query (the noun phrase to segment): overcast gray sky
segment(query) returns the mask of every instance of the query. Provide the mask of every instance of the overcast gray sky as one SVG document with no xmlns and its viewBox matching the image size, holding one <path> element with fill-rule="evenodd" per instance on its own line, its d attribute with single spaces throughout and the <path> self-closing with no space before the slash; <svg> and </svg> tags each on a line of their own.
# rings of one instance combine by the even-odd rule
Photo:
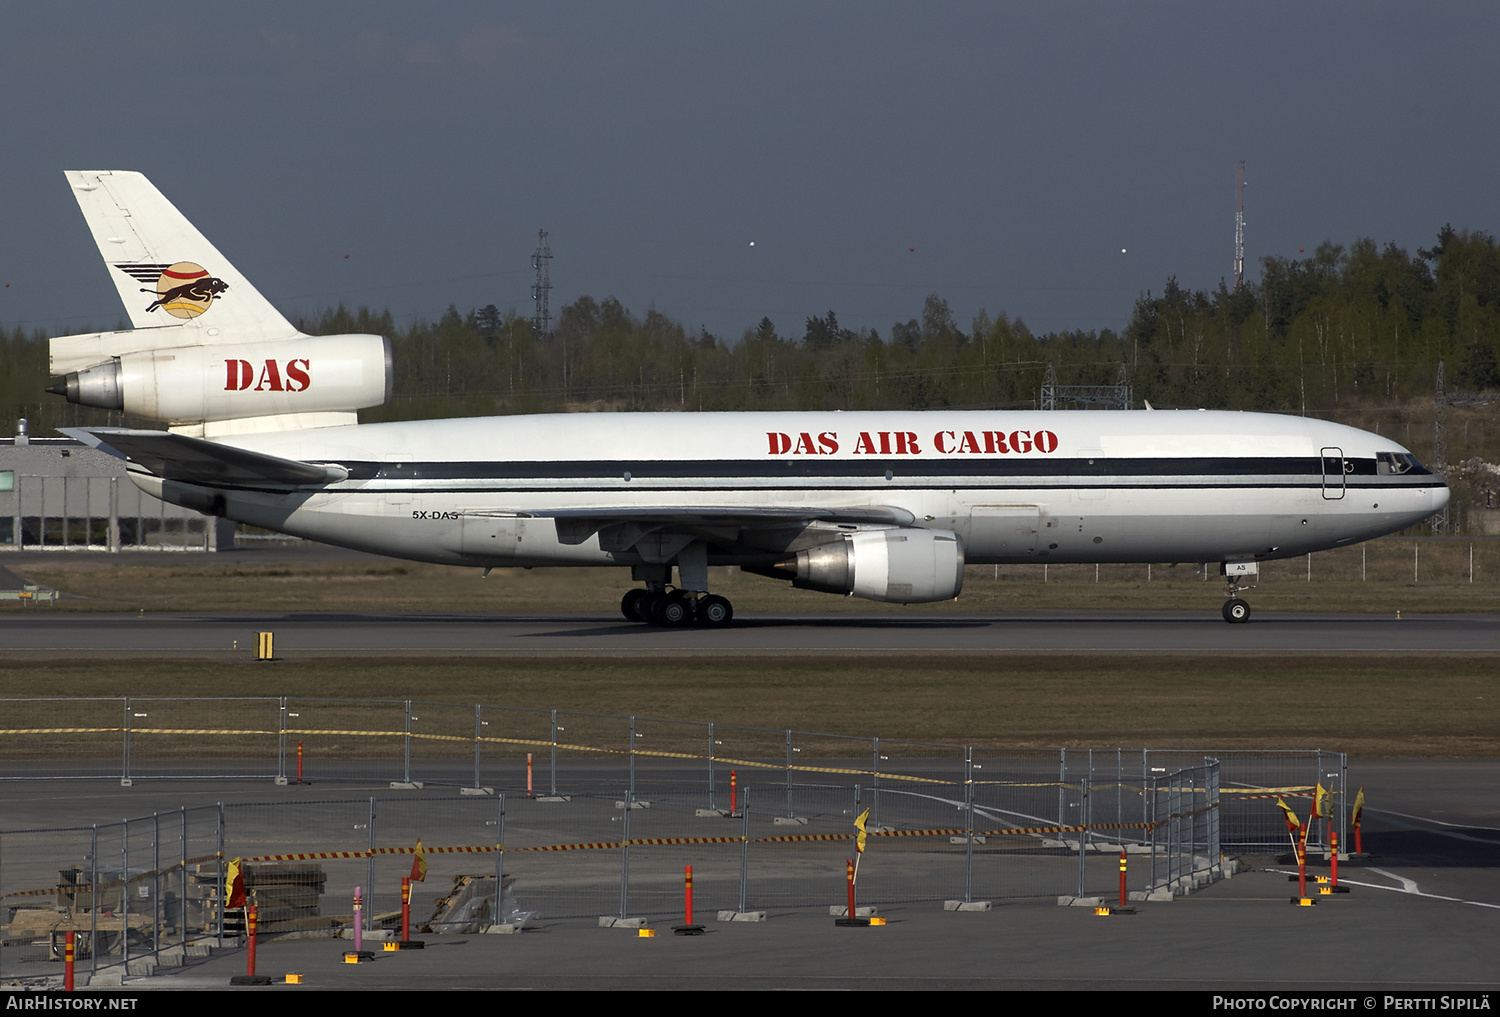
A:
<svg viewBox="0 0 1500 1017">
<path fill-rule="evenodd" d="M 844 326 L 880 329 L 919 315 L 927 293 L 942 294 L 964 324 L 981 309 L 1023 318 L 1034 330 L 1122 328 L 1136 297 L 1174 274 L 1185 287 L 1213 288 L 1232 271 L 1235 163 L 1246 160 L 1247 262 L 1366 235 L 1411 249 L 1430 245 L 1442 224 L 1496 233 L 1500 6 L 1488 3 L 1003 3 L 421 2 L 197 4 L 9 3 L 0 17 L 0 283 L 0 323 L 65 331 L 114 327 L 123 313 L 61 173 L 66 169 L 143 170 L 262 291 L 288 313 L 313 312 L 341 301 L 390 309 L 399 321 L 492 303 L 530 315 L 531 256 L 539 226 L 550 231 L 554 312 L 581 295 L 616 296 L 637 315 L 650 308 L 733 340 L 767 314 L 783 334 L 801 336 L 806 317 L 834 310 Z"/>
</svg>

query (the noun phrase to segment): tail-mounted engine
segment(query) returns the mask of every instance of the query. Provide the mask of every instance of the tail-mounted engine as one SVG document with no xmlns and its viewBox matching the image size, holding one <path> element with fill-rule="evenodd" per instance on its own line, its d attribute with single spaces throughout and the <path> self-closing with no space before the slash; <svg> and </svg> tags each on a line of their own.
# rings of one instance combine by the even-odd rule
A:
<svg viewBox="0 0 1500 1017">
<path fill-rule="evenodd" d="M 167 348 L 122 353 L 93 366 L 72 371 L 47 391 L 63 395 L 71 403 L 126 412 L 169 422 L 207 423 L 294 414 L 348 412 L 379 405 L 389 398 L 393 379 L 389 339 L 373 335 L 343 335 Z"/>
</svg>

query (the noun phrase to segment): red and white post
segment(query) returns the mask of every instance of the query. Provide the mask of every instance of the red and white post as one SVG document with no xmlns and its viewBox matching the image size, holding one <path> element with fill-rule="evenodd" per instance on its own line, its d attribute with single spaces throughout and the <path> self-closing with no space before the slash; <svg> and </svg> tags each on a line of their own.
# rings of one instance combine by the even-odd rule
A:
<svg viewBox="0 0 1500 1017">
<path fill-rule="evenodd" d="M 247 967 L 247 977 L 254 978 L 256 974 L 256 957 L 258 936 L 257 932 L 258 918 L 258 906 L 252 904 L 246 908 L 248 940 Z"/>
<path fill-rule="evenodd" d="M 847 917 L 851 919 L 855 918 L 855 882 L 854 878 L 855 868 L 854 862 L 851 858 L 846 864 L 847 903 Z"/>
<path fill-rule="evenodd" d="M 401 891 L 402 895 L 402 942 L 410 941 L 410 898 L 411 890 L 409 877 L 402 877 Z"/>
<path fill-rule="evenodd" d="M 691 865 L 684 867 L 684 924 L 673 928 L 674 934 L 684 936 L 695 936 L 704 934 L 704 926 L 694 924 L 693 870 Z"/>
</svg>

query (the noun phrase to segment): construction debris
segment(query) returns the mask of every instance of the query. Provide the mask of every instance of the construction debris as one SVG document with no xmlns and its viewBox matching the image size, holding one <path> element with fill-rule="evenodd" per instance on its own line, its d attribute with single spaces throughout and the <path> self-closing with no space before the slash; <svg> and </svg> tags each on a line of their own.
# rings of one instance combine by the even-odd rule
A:
<svg viewBox="0 0 1500 1017">
<path fill-rule="evenodd" d="M 493 926 L 506 925 L 520 929 L 536 917 L 536 913 L 521 910 L 513 894 L 514 877 L 506 873 L 502 878 L 500 904 L 496 915 L 493 875 L 458 875 L 453 877 L 452 888 L 447 895 L 436 900 L 433 915 L 419 931 L 435 934 L 470 934 L 483 932 Z"/>
</svg>

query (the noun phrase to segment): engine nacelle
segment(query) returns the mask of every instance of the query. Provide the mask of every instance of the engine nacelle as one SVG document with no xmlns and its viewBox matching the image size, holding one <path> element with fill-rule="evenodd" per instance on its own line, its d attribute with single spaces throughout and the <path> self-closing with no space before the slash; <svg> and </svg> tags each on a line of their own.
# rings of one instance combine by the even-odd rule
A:
<svg viewBox="0 0 1500 1017">
<path fill-rule="evenodd" d="M 949 531 L 908 528 L 861 531 L 797 553 L 795 587 L 856 596 L 867 599 L 899 603 L 922 603 L 952 599 L 960 593 L 963 580 L 964 556 L 961 538 Z"/>
<path fill-rule="evenodd" d="M 123 353 L 102 364 L 70 373 L 53 390 L 72 403 L 126 412 L 172 422 L 209 422 L 288 414 L 351 411 L 379 405 L 389 399 L 393 380 L 389 339 L 373 335 L 343 335 L 242 343 L 218 344 Z"/>
</svg>

